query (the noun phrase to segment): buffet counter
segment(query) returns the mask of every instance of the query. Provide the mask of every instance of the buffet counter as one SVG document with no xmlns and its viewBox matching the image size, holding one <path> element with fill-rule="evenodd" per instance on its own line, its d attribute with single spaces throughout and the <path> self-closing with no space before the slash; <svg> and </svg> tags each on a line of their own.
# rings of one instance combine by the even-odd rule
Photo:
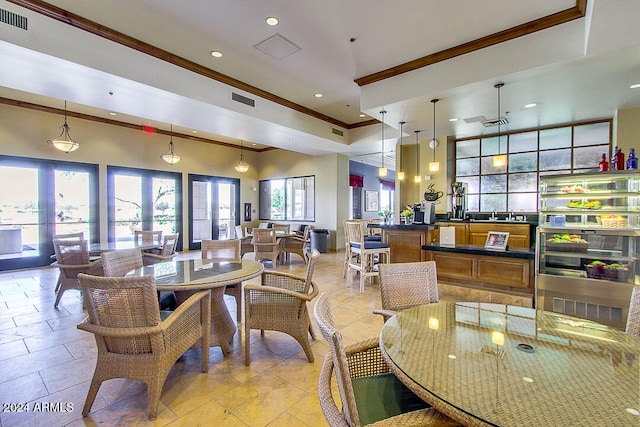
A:
<svg viewBox="0 0 640 427">
<path fill-rule="evenodd" d="M 390 245 L 391 263 L 426 261 L 424 250 L 423 252 L 421 247 L 432 243 L 434 238 L 434 231 L 437 230 L 437 225 L 413 224 L 403 225 L 405 224 L 369 224 L 368 228 L 381 229 L 382 233 L 382 241 Z"/>
</svg>

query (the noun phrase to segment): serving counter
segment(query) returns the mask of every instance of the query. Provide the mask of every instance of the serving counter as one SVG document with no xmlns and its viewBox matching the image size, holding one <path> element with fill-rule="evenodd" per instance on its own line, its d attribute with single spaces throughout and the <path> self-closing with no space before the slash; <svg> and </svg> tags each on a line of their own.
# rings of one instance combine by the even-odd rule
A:
<svg viewBox="0 0 640 427">
<path fill-rule="evenodd" d="M 391 258 L 390 262 L 394 263 L 423 261 L 427 260 L 421 248 L 424 245 L 432 244 L 434 237 L 434 233 L 437 229 L 437 225 L 414 224 L 403 225 L 387 224 L 369 224 L 369 228 L 377 228 L 382 230 L 382 241 L 390 245 Z"/>
</svg>

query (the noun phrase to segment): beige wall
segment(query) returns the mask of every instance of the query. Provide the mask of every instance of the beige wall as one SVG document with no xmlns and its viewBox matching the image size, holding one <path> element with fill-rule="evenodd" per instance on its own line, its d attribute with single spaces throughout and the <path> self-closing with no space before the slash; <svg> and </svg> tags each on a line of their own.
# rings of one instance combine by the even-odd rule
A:
<svg viewBox="0 0 640 427">
<path fill-rule="evenodd" d="M 637 156 L 640 149 L 640 107 L 636 108 L 618 110 L 614 122 L 614 146 L 617 145 L 624 153 L 627 159 L 630 148 L 635 148 Z"/>
</svg>

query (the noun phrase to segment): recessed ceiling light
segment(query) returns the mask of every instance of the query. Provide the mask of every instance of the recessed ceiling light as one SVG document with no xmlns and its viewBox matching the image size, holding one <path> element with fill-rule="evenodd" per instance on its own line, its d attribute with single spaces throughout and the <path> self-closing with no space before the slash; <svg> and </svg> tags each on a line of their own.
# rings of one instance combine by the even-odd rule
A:
<svg viewBox="0 0 640 427">
<path fill-rule="evenodd" d="M 460 120 L 457 118 L 450 118 L 449 120 L 450 122 L 454 122 Z"/>
<path fill-rule="evenodd" d="M 218 51 L 211 51 L 211 56 L 216 57 L 214 58 L 218 58 L 222 57 L 222 53 Z"/>
<path fill-rule="evenodd" d="M 533 102 L 535 103 L 529 103 L 524 105 L 524 108 L 532 108 L 537 106 L 537 103 Z"/>
<path fill-rule="evenodd" d="M 112 116 L 117 116 L 117 113 L 113 112 L 108 113 Z"/>
<path fill-rule="evenodd" d="M 630 87 L 631 89 L 640 88 L 640 83 L 638 83 L 630 85 Z"/>
<path fill-rule="evenodd" d="M 279 24 L 279 20 L 275 17 L 267 17 L 265 21 L 269 26 L 276 26 Z"/>
<path fill-rule="evenodd" d="M 196 134 L 199 132 L 196 130 L 192 130 L 192 133 Z"/>
<path fill-rule="evenodd" d="M 319 98 L 323 97 L 323 94 L 321 93 L 315 93 L 315 95 L 313 95 L 317 98 Z"/>
<path fill-rule="evenodd" d="M 359 117 L 363 118 L 363 117 L 367 116 L 364 114 L 360 114 Z"/>
</svg>

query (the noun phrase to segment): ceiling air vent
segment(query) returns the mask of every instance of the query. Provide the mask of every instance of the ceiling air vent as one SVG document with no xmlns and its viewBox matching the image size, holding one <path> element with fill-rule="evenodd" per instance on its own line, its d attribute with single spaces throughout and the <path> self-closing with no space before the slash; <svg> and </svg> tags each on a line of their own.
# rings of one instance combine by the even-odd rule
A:
<svg viewBox="0 0 640 427">
<path fill-rule="evenodd" d="M 332 133 L 336 135 L 341 136 L 341 137 L 344 136 L 344 132 L 338 129 L 334 128 L 332 128 Z"/>
<path fill-rule="evenodd" d="M 236 101 L 249 106 L 254 107 L 255 107 L 255 100 L 232 92 L 232 100 Z"/>
<path fill-rule="evenodd" d="M 496 126 L 501 125 L 505 125 L 509 123 L 506 117 L 501 117 L 499 118 L 487 120 L 481 122 L 483 126 L 487 128 Z"/>
<path fill-rule="evenodd" d="M 9 11 L 0 8 L 0 22 L 19 28 L 24 30 L 28 30 L 28 19 L 25 17 Z"/>
</svg>

